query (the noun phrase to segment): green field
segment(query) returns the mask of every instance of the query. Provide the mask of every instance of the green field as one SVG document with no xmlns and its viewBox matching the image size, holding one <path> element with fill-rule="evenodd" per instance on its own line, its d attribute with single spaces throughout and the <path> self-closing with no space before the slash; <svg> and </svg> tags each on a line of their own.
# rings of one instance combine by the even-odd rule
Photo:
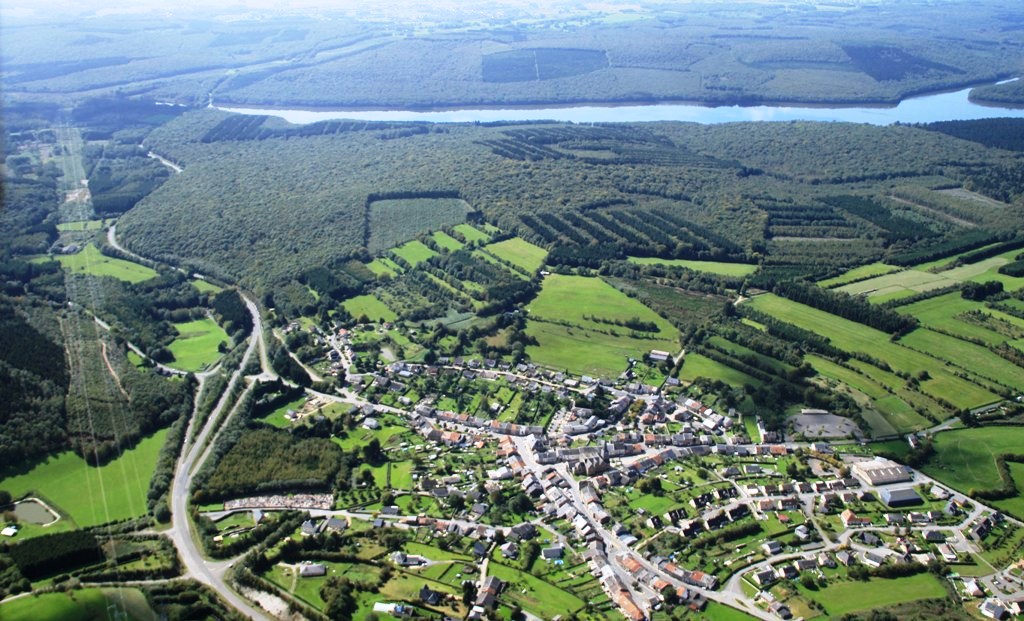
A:
<svg viewBox="0 0 1024 621">
<path fill-rule="evenodd" d="M 221 292 L 223 288 L 202 279 L 193 279 L 191 282 L 196 289 L 202 293 L 211 293 L 215 294 Z"/>
<path fill-rule="evenodd" d="M 1002 334 L 981 325 L 964 321 L 956 316 L 971 311 L 981 311 L 992 317 L 995 324 L 1001 321 L 1016 325 L 1021 320 L 1001 312 L 986 308 L 984 303 L 964 299 L 958 291 L 942 295 L 896 308 L 899 313 L 913 315 L 924 325 L 937 328 L 945 332 L 971 339 L 980 339 L 990 344 L 997 344 L 1008 340 Z"/>
<path fill-rule="evenodd" d="M 70 517 L 80 528 L 139 516 L 146 513 L 146 500 L 149 483 L 167 432 L 163 430 L 143 440 L 135 447 L 101 468 L 90 467 L 83 459 L 68 451 L 37 465 L 26 473 L 4 478 L 0 483 L 0 489 L 8 490 L 16 498 L 27 494 L 40 495 L 55 505 L 55 509 Z"/>
<path fill-rule="evenodd" d="M 827 587 L 817 591 L 810 591 L 800 588 L 801 594 L 822 604 L 829 617 L 836 618 L 851 612 L 878 608 L 895 604 L 933 598 L 942 598 L 947 596 L 945 589 L 939 579 L 928 572 L 907 577 L 891 579 L 874 578 L 866 582 L 856 581 L 844 581 L 831 584 Z"/>
<path fill-rule="evenodd" d="M 438 254 L 418 240 L 413 240 L 393 249 L 392 252 L 406 261 L 414 267 L 420 263 L 429 259 Z"/>
<path fill-rule="evenodd" d="M 899 267 L 877 262 L 852 269 L 838 276 L 820 281 L 817 284 L 822 287 L 827 288 L 835 287 L 852 282 L 886 274 L 899 270 Z"/>
<path fill-rule="evenodd" d="M 487 572 L 511 584 L 504 590 L 503 599 L 518 604 L 524 609 L 544 619 L 551 619 L 558 615 L 571 614 L 583 608 L 585 603 L 573 594 L 561 589 L 530 574 L 491 561 Z"/>
<path fill-rule="evenodd" d="M 200 371 L 215 363 L 221 355 L 218 349 L 221 343 L 230 345 L 231 340 L 227 333 L 214 320 L 207 317 L 199 320 L 173 324 L 180 334 L 168 347 L 175 359 L 171 366 L 186 371 Z"/>
<path fill-rule="evenodd" d="M 97 219 L 91 220 L 59 223 L 56 228 L 60 232 L 66 232 L 96 231 L 102 229 L 106 221 L 102 219 Z"/>
<path fill-rule="evenodd" d="M 678 331 L 653 311 L 619 291 L 601 279 L 553 274 L 545 278 L 540 294 L 527 308 L 530 318 L 526 332 L 540 344 L 527 347 L 527 354 L 537 363 L 579 374 L 616 375 L 626 368 L 628 358 L 638 359 L 652 349 L 674 352 L 678 349 Z M 652 338 L 640 338 L 628 328 L 607 323 L 611 321 L 627 321 L 633 318 L 655 324 L 659 331 L 642 333 Z"/>
<path fill-rule="evenodd" d="M 931 379 L 919 383 L 925 393 L 952 403 L 955 408 L 972 408 L 990 403 L 998 399 L 996 395 L 972 382 L 956 376 L 944 361 L 890 342 L 889 335 L 861 324 L 770 294 L 758 295 L 749 302 L 753 307 L 788 322 L 826 337 L 838 348 L 851 352 L 862 352 L 884 361 L 897 370 L 912 374 L 927 371 Z M 890 387 L 898 388 L 899 384 Z"/>
<path fill-rule="evenodd" d="M 381 301 L 373 295 L 367 294 L 348 299 L 342 305 L 348 313 L 357 319 L 365 315 L 372 322 L 387 322 L 397 320 L 397 315 Z"/>
<path fill-rule="evenodd" d="M 401 267 L 392 260 L 386 257 L 380 257 L 367 264 L 367 268 L 377 276 L 389 276 L 393 277 L 403 272 Z"/>
<path fill-rule="evenodd" d="M 920 351 L 931 352 L 933 356 L 943 359 L 965 370 L 1009 386 L 1024 387 L 1024 369 L 999 356 L 988 349 L 963 340 L 952 337 L 927 329 L 918 328 L 898 341 Z"/>
<path fill-rule="evenodd" d="M 471 225 L 463 223 L 453 227 L 453 230 L 462 235 L 469 243 L 476 242 L 486 242 L 491 238 L 490 234 L 483 232 Z"/>
<path fill-rule="evenodd" d="M 78 273 L 84 273 L 99 276 L 109 276 L 132 283 L 141 282 L 157 276 L 157 272 L 150 268 L 127 261 L 103 255 L 94 244 L 88 244 L 79 253 L 68 255 L 57 255 L 53 258 L 59 262 L 65 270 Z"/>
<path fill-rule="evenodd" d="M 484 250 L 489 253 L 529 272 L 535 272 L 543 265 L 547 255 L 547 251 L 520 238 L 516 237 L 485 246 Z"/>
<path fill-rule="evenodd" d="M 440 247 L 450 251 L 456 251 L 462 249 L 464 245 L 459 241 L 443 231 L 435 231 L 431 236 L 434 241 Z"/>
<path fill-rule="evenodd" d="M 0 618 L 4 621 L 105 621 L 116 618 L 124 618 L 136 621 L 145 621 L 156 620 L 157 616 L 150 608 L 142 592 L 137 589 L 124 588 L 120 589 L 106 589 L 90 588 L 65 592 L 46 593 L 22 597 L 0 605 Z"/>
<path fill-rule="evenodd" d="M 1012 250 L 987 259 L 933 273 L 925 270 L 936 268 L 934 263 L 917 266 L 911 269 L 890 273 L 839 287 L 839 290 L 853 294 L 866 294 L 874 301 L 882 301 L 882 297 L 889 298 L 895 295 L 907 295 L 953 285 L 967 281 L 980 282 L 994 280 L 1002 281 L 1006 290 L 1013 291 L 1024 287 L 1024 278 L 1016 278 L 997 273 L 1000 267 L 1011 262 L 1020 251 Z M 942 265 L 950 261 L 943 260 Z"/>
<path fill-rule="evenodd" d="M 734 387 L 741 388 L 745 385 L 759 386 L 764 382 L 741 371 L 720 363 L 700 354 L 690 353 L 685 356 L 683 366 L 679 374 L 679 379 L 690 382 L 699 377 L 720 380 Z"/>
<path fill-rule="evenodd" d="M 981 489 L 1000 488 L 1001 482 L 995 462 L 997 455 L 1009 453 L 1019 454 L 1024 443 L 1024 427 L 1000 426 L 950 430 L 934 435 L 934 446 L 936 453 L 922 469 L 924 473 L 966 493 L 972 488 Z M 1017 481 L 1018 485 L 1024 481 Z"/>
<path fill-rule="evenodd" d="M 724 276 L 741 277 L 752 274 L 758 269 L 758 265 L 709 261 L 703 261 L 679 259 L 662 259 L 654 257 L 627 257 L 630 262 L 640 265 L 661 265 L 673 267 L 681 267 L 696 271 L 711 273 Z"/>
</svg>

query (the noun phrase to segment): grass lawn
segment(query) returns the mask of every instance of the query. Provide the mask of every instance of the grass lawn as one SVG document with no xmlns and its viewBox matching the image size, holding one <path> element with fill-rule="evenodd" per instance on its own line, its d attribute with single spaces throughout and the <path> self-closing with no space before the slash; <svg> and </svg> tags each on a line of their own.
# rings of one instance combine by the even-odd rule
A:
<svg viewBox="0 0 1024 621">
<path fill-rule="evenodd" d="M 365 294 L 346 300 L 343 305 L 347 312 L 357 319 L 364 315 L 372 321 L 376 322 L 381 321 L 385 322 L 389 321 L 393 321 L 397 319 L 397 315 L 381 301 L 373 295 Z"/>
<path fill-rule="evenodd" d="M 1024 427 L 1000 426 L 963 429 L 940 432 L 934 436 L 934 446 L 936 453 L 922 469 L 928 475 L 964 492 L 972 488 L 987 489 L 998 487 L 1001 483 L 995 463 L 995 456 L 1007 453 L 1021 453 L 1020 448 L 1024 443 Z"/>
<path fill-rule="evenodd" d="M 741 388 L 745 385 L 759 386 L 764 382 L 741 371 L 725 365 L 699 354 L 692 353 L 685 356 L 683 366 L 679 374 L 679 379 L 686 381 L 692 381 L 699 377 L 718 379 L 732 386 Z"/>
<path fill-rule="evenodd" d="M 142 440 L 137 446 L 99 469 L 88 465 L 83 459 L 68 451 L 37 465 L 26 473 L 2 478 L 0 488 L 7 490 L 16 498 L 29 494 L 42 496 L 71 518 L 80 527 L 88 527 L 112 521 L 135 517 L 145 514 L 148 488 L 167 430 L 162 430 Z"/>
<path fill-rule="evenodd" d="M 202 293 L 211 293 L 215 294 L 221 292 L 223 288 L 201 279 L 193 279 L 191 282 L 196 289 Z"/>
<path fill-rule="evenodd" d="M 540 345 L 527 347 L 526 352 L 534 363 L 556 369 L 564 369 L 576 375 L 588 374 L 603 377 L 613 377 L 625 370 L 630 358 L 638 358 L 650 349 L 674 349 L 678 345 L 672 341 L 653 341 L 611 336 L 554 324 L 529 321 L 526 333 L 537 340 Z"/>
<path fill-rule="evenodd" d="M 221 355 L 217 348 L 221 343 L 230 344 L 231 339 L 225 331 L 213 320 L 207 317 L 199 320 L 174 324 L 179 334 L 168 347 L 176 360 L 170 366 L 187 371 L 199 371 L 215 363 Z"/>
<path fill-rule="evenodd" d="M 483 232 L 471 225 L 463 223 L 455 226 L 453 230 L 459 233 L 470 243 L 478 241 L 486 242 L 491 238 L 490 234 Z"/>
<path fill-rule="evenodd" d="M 830 617 L 835 618 L 854 611 L 867 610 L 915 600 L 946 597 L 946 592 L 941 582 L 931 573 L 923 573 L 912 576 L 893 579 L 872 579 L 866 582 L 856 581 L 847 581 L 830 584 L 827 588 L 816 591 L 808 591 L 800 587 L 801 593 L 806 597 L 821 602 Z"/>
<path fill-rule="evenodd" d="M 465 246 L 459 241 L 443 231 L 435 231 L 431 236 L 435 243 L 442 248 L 452 251 L 457 251 Z"/>
<path fill-rule="evenodd" d="M 837 347 L 850 352 L 862 352 L 886 361 L 893 368 L 913 375 L 926 370 L 932 379 L 921 382 L 920 386 L 925 393 L 949 401 L 955 408 L 973 408 L 998 400 L 997 396 L 975 383 L 956 376 L 954 371 L 948 368 L 944 361 L 889 341 L 889 335 L 861 324 L 770 294 L 755 296 L 749 303 L 758 309 L 788 322 L 826 337 Z"/>
<path fill-rule="evenodd" d="M 394 254 L 406 260 L 410 265 L 414 266 L 437 255 L 437 253 L 418 240 L 412 240 L 392 250 Z"/>
<path fill-rule="evenodd" d="M 485 246 L 484 250 L 529 272 L 535 272 L 543 265 L 547 255 L 547 251 L 520 238 L 516 237 Z"/>
<path fill-rule="evenodd" d="M 822 287 L 827 288 L 837 287 L 851 282 L 865 279 L 890 273 L 902 269 L 897 266 L 888 265 L 880 262 L 877 262 L 855 268 L 835 277 L 820 281 L 817 284 Z"/>
<path fill-rule="evenodd" d="M 157 272 L 151 268 L 124 260 L 106 256 L 101 253 L 94 244 L 88 244 L 79 253 L 68 255 L 58 255 L 52 258 L 61 263 L 62 267 L 70 272 L 91 274 L 98 276 L 108 276 L 132 283 L 141 282 L 157 276 Z"/>
<path fill-rule="evenodd" d="M 654 257 L 628 257 L 630 262 L 640 265 L 661 265 L 673 267 L 683 267 L 695 271 L 711 273 L 724 276 L 741 277 L 752 274 L 758 269 L 758 265 L 709 261 L 703 261 L 679 259 L 662 259 Z"/>
<path fill-rule="evenodd" d="M 128 618 L 139 621 L 157 620 L 157 616 L 149 606 L 141 590 L 128 588 L 116 589 L 106 589 L 90 588 L 66 592 L 48 593 L 23 597 L 0 605 L 0 619 L 7 621 L 105 621 L 111 618 Z"/>
</svg>

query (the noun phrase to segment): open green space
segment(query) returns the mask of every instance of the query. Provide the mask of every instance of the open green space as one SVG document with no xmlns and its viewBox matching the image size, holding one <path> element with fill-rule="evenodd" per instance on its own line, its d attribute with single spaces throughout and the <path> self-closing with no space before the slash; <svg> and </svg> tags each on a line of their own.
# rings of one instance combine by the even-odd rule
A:
<svg viewBox="0 0 1024 621">
<path fill-rule="evenodd" d="M 437 255 L 437 253 L 418 240 L 413 240 L 391 250 L 394 254 L 408 262 L 410 265 L 414 266 Z"/>
<path fill-rule="evenodd" d="M 678 349 L 678 330 L 654 312 L 600 279 L 553 274 L 545 278 L 541 293 L 527 308 L 530 318 L 526 332 L 539 343 L 526 348 L 527 354 L 539 364 L 579 374 L 616 375 L 626 367 L 629 358 L 639 359 L 647 352 L 655 349 L 673 352 Z M 639 332 L 620 324 L 634 320 L 647 323 L 657 329 L 653 332 Z"/>
<path fill-rule="evenodd" d="M 431 236 L 434 242 L 440 247 L 450 251 L 457 251 L 464 247 L 462 243 L 444 231 L 435 231 Z"/>
<path fill-rule="evenodd" d="M 910 269 L 893 272 L 841 286 L 839 290 L 853 294 L 866 294 L 874 301 L 879 302 L 883 296 L 889 298 L 894 294 L 911 294 L 949 286 L 968 281 L 979 282 L 994 280 L 1002 282 L 1007 290 L 1014 291 L 1024 286 L 1024 279 L 1008 276 L 998 273 L 999 268 L 1012 261 L 1020 251 L 1014 250 L 979 261 L 935 272 L 927 270 L 937 269 L 938 265 L 932 264 L 920 265 Z M 946 265 L 952 261 L 943 260 L 940 265 Z"/>
<path fill-rule="evenodd" d="M 679 374 L 679 379 L 690 382 L 699 377 L 720 380 L 734 387 L 741 388 L 746 385 L 758 386 L 762 384 L 761 380 L 748 375 L 743 372 L 696 353 L 692 353 L 685 356 L 683 366 Z"/>
<path fill-rule="evenodd" d="M 926 370 L 930 378 L 919 383 L 925 393 L 947 401 L 957 408 L 973 408 L 996 401 L 998 397 L 976 383 L 957 376 L 944 361 L 889 341 L 889 335 L 869 327 L 772 294 L 762 294 L 748 301 L 753 307 L 800 327 L 829 338 L 836 347 L 851 352 L 860 352 L 884 361 L 894 369 L 914 375 Z"/>
<path fill-rule="evenodd" d="M 399 274 L 403 271 L 401 267 L 388 257 L 380 257 L 367 264 L 367 268 L 377 276 L 389 276 L 393 277 Z"/>
<path fill-rule="evenodd" d="M 922 469 L 927 475 L 964 492 L 974 489 L 991 489 L 1000 487 L 1002 483 L 994 460 L 1000 454 L 1019 454 L 1024 443 L 1024 427 L 1010 426 L 997 426 L 951 430 L 935 434 L 933 442 L 935 454 Z"/>
<path fill-rule="evenodd" d="M 997 344 L 1006 340 L 1005 336 L 976 322 L 963 321 L 963 314 L 972 311 L 980 311 L 992 317 L 994 321 L 1002 320 L 1013 324 L 1013 317 L 1000 312 L 989 309 L 981 302 L 964 299 L 958 291 L 945 294 L 896 308 L 901 314 L 908 314 L 914 316 L 924 325 L 965 338 L 982 340 L 990 344 Z"/>
<path fill-rule="evenodd" d="M 990 502 L 991 504 L 1004 512 L 1020 519 L 1024 518 L 1024 496 L 1018 493 L 1017 495 L 1009 498 Z M 1007 465 L 1011 476 L 1015 483 L 1024 482 L 1024 464 L 1016 462 L 1008 462 Z"/>
<path fill-rule="evenodd" d="M 838 276 L 819 281 L 817 284 L 822 287 L 829 288 L 840 286 L 852 282 L 883 275 L 899 270 L 899 267 L 885 264 L 886 263 L 877 262 L 857 267 L 848 271 Z"/>
<path fill-rule="evenodd" d="M 179 334 L 168 347 L 175 359 L 171 366 L 186 371 L 199 371 L 215 363 L 221 354 L 219 350 L 221 344 L 230 345 L 230 338 L 223 328 L 212 319 L 207 317 L 199 320 L 174 324 Z"/>
<path fill-rule="evenodd" d="M 371 294 L 364 294 L 347 300 L 343 302 L 343 306 L 348 313 L 357 319 L 364 316 L 372 322 L 387 322 L 397 320 L 397 314 L 376 297 Z"/>
<path fill-rule="evenodd" d="M 462 235 L 468 243 L 479 242 L 487 242 L 491 237 L 491 235 L 480 230 L 469 224 L 464 223 L 454 226 L 453 230 Z"/>
<path fill-rule="evenodd" d="M 518 237 L 513 237 L 484 247 L 485 251 L 529 272 L 534 272 L 542 266 L 547 256 L 547 251 Z"/>
<path fill-rule="evenodd" d="M 489 564 L 488 573 L 510 583 L 501 596 L 503 600 L 520 605 L 524 609 L 544 619 L 551 619 L 558 615 L 575 612 L 584 607 L 585 603 L 573 594 L 530 574 L 493 562 Z"/>
<path fill-rule="evenodd" d="M 196 289 L 202 293 L 213 293 L 215 294 L 220 292 L 224 289 L 203 279 L 193 279 L 191 282 Z"/>
<path fill-rule="evenodd" d="M 1024 369 L 999 356 L 987 348 L 956 338 L 927 329 L 920 328 L 901 338 L 899 342 L 920 351 L 927 352 L 936 357 L 942 359 L 963 369 L 1008 386 L 1024 386 Z"/>
<path fill-rule="evenodd" d="M 4 477 L 0 482 L 0 489 L 8 490 L 15 498 L 27 495 L 40 495 L 59 511 L 68 516 L 81 528 L 139 516 L 145 514 L 147 493 L 160 450 L 168 432 L 162 430 L 140 441 L 136 447 L 124 452 L 120 457 L 99 468 L 90 466 L 80 457 L 69 451 L 48 459 L 23 474 Z"/>
<path fill-rule="evenodd" d="M 800 588 L 801 594 L 822 604 L 829 617 L 835 618 L 855 611 L 868 610 L 905 602 L 934 598 L 946 597 L 946 591 L 939 579 L 929 572 L 912 576 L 890 579 L 873 578 L 867 581 L 843 581 L 830 584 L 825 588 L 817 591 L 810 591 Z"/>
<path fill-rule="evenodd" d="M 92 219 L 94 220 L 89 220 L 70 222 L 65 222 L 57 224 L 57 229 L 59 232 L 92 231 L 96 231 L 102 229 L 106 221 L 103 219 Z"/>
<path fill-rule="evenodd" d="M 137 589 L 128 588 L 110 589 L 90 588 L 70 591 L 38 594 L 22 597 L 0 605 L 0 619 L 7 621 L 105 621 L 109 619 L 131 619 L 135 621 L 148 621 L 157 619 L 156 615 L 149 606 L 143 593 Z"/>
<path fill-rule="evenodd" d="M 124 260 L 106 256 L 101 253 L 95 245 L 90 243 L 77 253 L 66 255 L 54 255 L 54 259 L 61 263 L 63 268 L 72 272 L 89 274 L 97 276 L 108 276 L 132 283 L 141 282 L 157 276 L 157 272 L 151 268 Z"/>
<path fill-rule="evenodd" d="M 681 267 L 696 271 L 711 273 L 724 276 L 741 277 L 752 274 L 758 269 L 757 265 L 737 263 L 680 259 L 663 259 L 655 257 L 627 257 L 630 262 L 640 265 L 660 265 L 674 267 Z"/>
</svg>

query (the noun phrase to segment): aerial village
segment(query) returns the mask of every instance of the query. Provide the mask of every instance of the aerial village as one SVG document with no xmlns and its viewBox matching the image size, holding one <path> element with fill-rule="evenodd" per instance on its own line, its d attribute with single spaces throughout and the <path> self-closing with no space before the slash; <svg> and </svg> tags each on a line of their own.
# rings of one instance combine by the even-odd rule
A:
<svg viewBox="0 0 1024 621">
<path fill-rule="evenodd" d="M 1019 567 L 960 574 L 942 569 L 975 562 L 995 541 L 1023 526 L 1016 520 L 937 483 L 909 467 L 871 454 L 856 437 L 811 438 L 769 430 L 732 408 L 721 411 L 690 395 L 677 381 L 649 387 L 626 374 L 616 379 L 574 377 L 532 365 L 482 359 L 440 358 L 432 365 L 395 362 L 368 373 L 349 373 L 345 401 L 366 438 L 389 433 L 388 488 L 383 502 L 359 504 L 327 494 L 296 494 L 235 499 L 207 513 L 214 520 L 249 514 L 256 525 L 273 510 L 298 509 L 307 515 L 295 537 L 312 539 L 351 530 L 400 529 L 418 543 L 393 550 L 387 560 L 410 578 L 415 591 L 374 605 L 373 612 L 401 619 L 434 610 L 438 618 L 505 619 L 497 610 L 531 620 L 552 618 L 544 604 L 545 589 L 584 604 L 576 618 L 669 619 L 712 606 L 730 606 L 762 619 L 790 619 L 822 613 L 821 599 L 800 596 L 841 582 L 932 573 L 940 576 L 975 612 L 997 620 L 1022 612 L 1024 585 Z M 468 392 L 484 382 L 545 394 L 556 408 L 545 425 L 502 421 L 498 402 L 487 419 L 446 408 L 440 396 L 413 389 L 445 375 Z M 355 370 L 346 330 L 323 339 L 332 372 Z M 291 568 L 297 581 L 322 579 L 332 571 L 329 563 L 306 560 Z M 312 406 L 286 412 L 287 425 L 301 424 L 331 400 L 309 395 Z M 406 484 L 398 483 L 393 466 L 409 465 L 402 454 L 416 453 Z M 827 437 L 829 412 L 805 409 L 803 418 L 820 418 Z M 651 352 L 640 364 L 657 363 L 667 352 Z M 914 434 L 902 440 L 913 451 L 921 442 Z M 221 542 L 245 529 L 234 528 L 219 535 Z M 494 571 L 498 563 L 522 569 Z M 494 502 L 515 497 L 499 508 Z"/>
</svg>

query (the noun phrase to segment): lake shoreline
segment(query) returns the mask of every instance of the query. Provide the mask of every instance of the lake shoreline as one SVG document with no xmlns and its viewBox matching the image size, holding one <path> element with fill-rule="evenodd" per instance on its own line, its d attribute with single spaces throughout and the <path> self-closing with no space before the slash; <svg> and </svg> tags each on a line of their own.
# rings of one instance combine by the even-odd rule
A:
<svg viewBox="0 0 1024 621">
<path fill-rule="evenodd" d="M 319 113 L 361 113 L 372 112 L 443 113 L 473 110 L 489 111 L 506 110 L 530 110 L 586 108 L 617 108 L 634 107 L 689 106 L 709 109 L 730 108 L 804 108 L 829 109 L 862 108 L 892 109 L 907 101 L 956 92 L 981 86 L 999 84 L 1017 79 L 1013 73 L 998 74 L 992 79 L 974 80 L 940 89 L 923 89 L 910 91 L 897 98 L 890 99 L 868 98 L 857 100 L 779 100 L 754 97 L 748 97 L 719 101 L 667 98 L 650 98 L 599 100 L 581 99 L 555 102 L 481 103 L 448 103 L 440 105 L 398 105 L 394 106 L 369 104 L 351 105 L 281 105 L 224 101 L 214 102 L 212 96 L 208 107 L 219 109 L 244 110 L 268 110 Z M 987 107 L 1004 107 L 994 103 L 986 102 Z"/>
</svg>

